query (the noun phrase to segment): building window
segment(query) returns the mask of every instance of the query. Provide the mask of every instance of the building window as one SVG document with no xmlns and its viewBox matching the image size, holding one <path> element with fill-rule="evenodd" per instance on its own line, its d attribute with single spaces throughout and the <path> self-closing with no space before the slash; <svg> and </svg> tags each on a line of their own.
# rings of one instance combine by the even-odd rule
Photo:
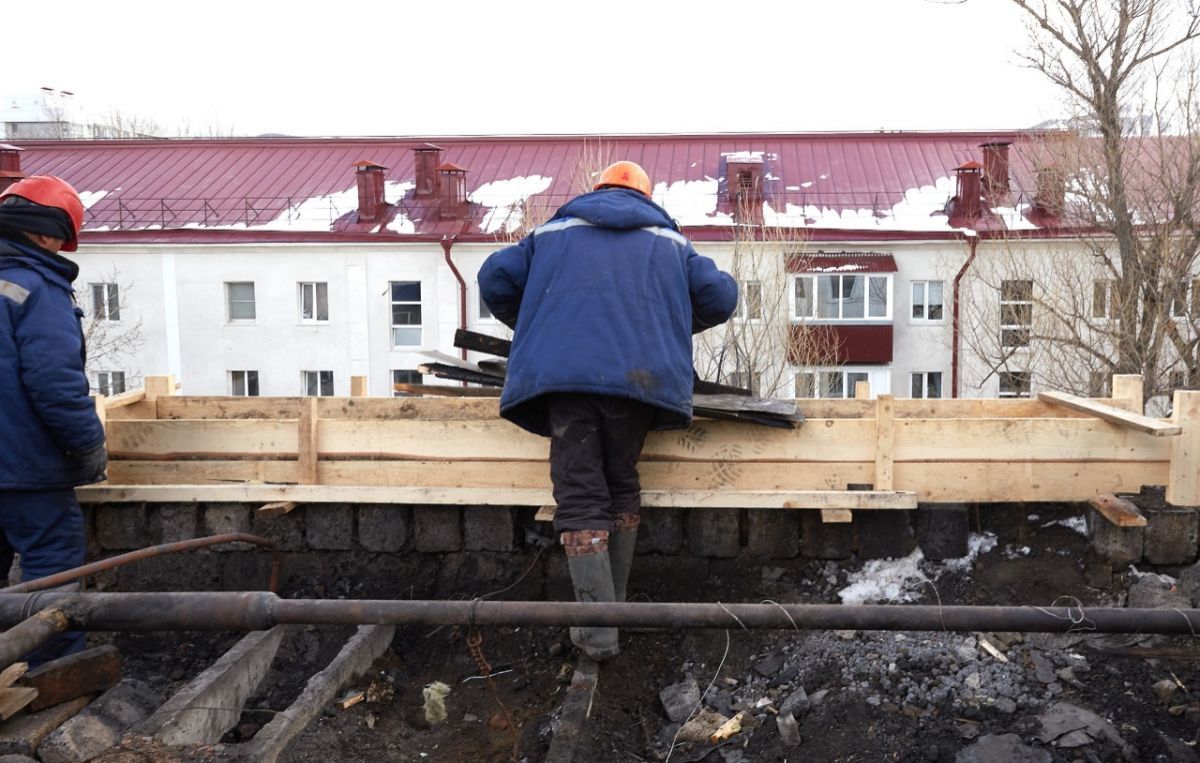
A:
<svg viewBox="0 0 1200 763">
<path fill-rule="evenodd" d="M 253 282 L 226 282 L 227 318 L 228 322 L 247 321 L 252 321 L 256 320 L 255 295 L 255 286 Z"/>
<path fill-rule="evenodd" d="M 915 399 L 930 398 L 928 399 L 942 398 L 942 372 L 913 372 L 911 376 L 911 397 Z"/>
<path fill-rule="evenodd" d="M 320 371 L 302 371 L 302 396 L 334 396 L 333 371 Z"/>
<path fill-rule="evenodd" d="M 423 375 L 416 370 L 398 369 L 392 371 L 393 396 L 400 397 L 409 396 L 414 393 L 398 391 L 394 385 L 403 384 L 423 384 Z"/>
<path fill-rule="evenodd" d="M 92 314 L 95 319 L 110 321 L 120 321 L 119 285 L 114 283 L 90 283 L 92 302 Z"/>
<path fill-rule="evenodd" d="M 258 372 L 254 370 L 237 370 L 229 372 L 230 386 L 230 394 L 234 396 L 259 396 L 259 383 Z"/>
<path fill-rule="evenodd" d="M 1030 376 L 1029 371 L 1017 372 L 1000 371 L 999 376 L 999 398 L 1029 398 L 1031 393 Z"/>
<path fill-rule="evenodd" d="M 1033 280 L 1005 280 L 1001 285 L 1000 317 L 1001 343 L 1002 348 L 1025 347 L 1029 345 L 1032 331 L 1033 297 Z"/>
<path fill-rule="evenodd" d="M 1097 280 L 1093 282 L 1093 291 L 1091 317 L 1095 319 L 1103 319 L 1108 317 L 1108 281 L 1104 280 Z"/>
<path fill-rule="evenodd" d="M 404 282 L 391 282 L 392 338 L 393 347 L 421 346 L 422 341 L 421 283 L 417 281 L 406 281 Z"/>
<path fill-rule="evenodd" d="M 795 383 L 796 398 L 854 398 L 857 382 L 869 382 L 869 373 L 864 371 L 828 370 L 802 370 L 797 373 Z"/>
<path fill-rule="evenodd" d="M 125 373 L 122 371 L 109 371 L 96 373 L 96 389 L 99 395 L 108 396 L 119 394 L 126 391 L 125 382 Z"/>
<path fill-rule="evenodd" d="M 916 321 L 942 321 L 944 305 L 942 281 L 912 281 L 912 318 Z"/>
<path fill-rule="evenodd" d="M 739 285 L 739 291 L 736 317 L 741 320 L 757 321 L 762 319 L 762 283 L 757 281 L 741 281 Z"/>
<path fill-rule="evenodd" d="M 478 288 L 478 284 L 476 284 L 478 299 L 478 319 L 481 321 L 495 321 L 495 318 L 490 309 L 483 298 L 481 291 Z"/>
<path fill-rule="evenodd" d="M 794 295 L 794 315 L 796 319 L 815 318 L 823 321 L 862 320 L 885 320 L 891 318 L 890 299 L 890 276 L 880 275 L 839 275 L 795 276 Z"/>
<path fill-rule="evenodd" d="M 328 284 L 324 282 L 302 282 L 298 284 L 299 290 L 300 318 L 301 322 L 325 322 L 329 321 L 328 300 Z"/>
</svg>

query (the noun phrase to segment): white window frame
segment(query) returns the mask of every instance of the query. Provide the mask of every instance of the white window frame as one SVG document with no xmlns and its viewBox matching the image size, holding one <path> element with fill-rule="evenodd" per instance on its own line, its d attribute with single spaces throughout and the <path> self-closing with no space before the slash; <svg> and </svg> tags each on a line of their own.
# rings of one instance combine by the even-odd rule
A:
<svg viewBox="0 0 1200 763">
<path fill-rule="evenodd" d="M 911 372 L 909 380 L 909 389 L 910 399 L 941 399 L 945 397 L 944 376 L 943 372 L 939 371 L 923 371 L 919 372 Z M 931 376 L 936 376 L 938 381 L 938 387 L 940 394 L 935 397 L 929 394 L 930 387 L 929 382 Z M 913 382 L 919 379 L 921 395 L 912 395 Z"/>
<path fill-rule="evenodd" d="M 793 393 L 800 399 L 854 399 L 856 381 L 864 381 L 871 383 L 873 379 L 877 382 L 885 381 L 890 368 L 886 366 L 841 366 L 839 367 L 808 367 L 795 369 L 793 377 Z M 812 377 L 814 396 L 810 398 L 799 397 L 799 379 L 804 376 Z M 840 394 L 836 395 L 825 394 L 829 391 L 827 383 L 829 374 L 837 374 L 841 376 L 839 387 Z M 872 384 L 872 395 L 887 394 L 887 389 L 875 389 L 876 384 Z"/>
<path fill-rule="evenodd" d="M 390 281 L 388 291 L 389 300 L 390 342 L 393 349 L 421 347 L 423 343 L 423 322 L 424 318 L 423 301 L 424 292 L 422 280 L 413 281 Z M 395 319 L 395 308 L 399 305 L 416 305 L 421 314 L 421 323 L 396 324 Z M 393 298 L 395 287 L 401 284 L 408 285 L 415 284 L 419 292 L 418 300 L 397 300 Z M 409 331 L 416 330 L 417 338 L 415 343 L 410 342 L 402 343 L 397 342 L 397 331 Z"/>
<path fill-rule="evenodd" d="M 90 283 L 92 314 L 94 319 L 112 322 L 120 322 L 120 291 L 118 283 L 100 282 Z"/>
<path fill-rule="evenodd" d="M 259 372 L 255 370 L 231 370 L 227 373 L 229 396 L 254 397 L 260 396 L 260 385 Z M 237 392 L 239 377 L 243 392 Z"/>
<path fill-rule="evenodd" d="M 328 397 L 335 396 L 335 392 L 333 371 L 329 370 L 301 370 L 301 389 L 300 396 L 305 397 L 315 396 L 320 397 Z M 316 395 L 312 395 L 308 394 L 310 376 L 316 374 Z M 324 392 L 326 378 L 328 381 L 328 392 Z"/>
<path fill-rule="evenodd" d="M 254 281 L 234 281 L 224 283 L 225 293 L 226 321 L 231 324 L 252 324 L 257 322 L 257 295 Z M 250 285 L 253 297 L 249 302 L 252 307 L 254 315 L 251 318 L 233 317 L 233 307 L 234 303 L 233 294 L 233 287 Z M 238 303 L 245 304 L 247 300 L 238 300 Z"/>
<path fill-rule="evenodd" d="M 395 389 L 395 385 L 399 383 L 414 384 L 424 384 L 424 376 L 417 369 L 392 369 L 391 373 L 392 385 L 392 393 L 394 397 L 406 397 L 411 396 L 411 393 L 401 392 Z M 415 375 L 415 381 L 402 380 L 399 374 L 410 374 Z"/>
<path fill-rule="evenodd" d="M 475 285 L 476 303 L 476 317 L 479 322 L 484 323 L 499 323 L 499 321 L 490 311 L 483 299 L 481 290 L 477 280 Z"/>
<path fill-rule="evenodd" d="M 945 282 L 941 280 L 928 279 L 911 281 L 910 294 L 912 301 L 910 308 L 910 321 L 914 324 L 941 324 L 945 322 Z M 941 286 L 942 296 L 941 303 L 939 304 L 941 315 L 938 319 L 929 317 L 931 304 L 930 299 L 930 287 L 933 283 Z M 922 317 L 916 317 L 912 315 L 919 303 L 922 310 Z M 921 290 L 921 301 L 917 303 L 915 291 L 919 286 Z"/>
<path fill-rule="evenodd" d="M 1031 398 L 1032 394 L 1032 376 L 1030 371 L 1004 371 L 1002 370 L 998 372 L 998 381 L 1000 384 L 998 388 L 998 397 L 1003 398 Z M 1006 391 L 1002 388 L 1005 375 L 1014 376 L 1024 375 L 1027 387 L 1025 391 L 1018 390 L 1014 391 Z"/>
<path fill-rule="evenodd" d="M 823 323 L 869 323 L 892 322 L 894 313 L 893 283 L 894 273 L 862 272 L 852 273 L 800 273 L 792 274 L 789 279 L 789 313 L 792 322 L 807 321 Z M 844 317 L 844 300 L 838 300 L 838 317 L 821 317 L 819 278 L 839 278 L 839 292 L 844 278 L 867 278 L 867 290 L 863 301 L 864 317 Z M 883 279 L 885 283 L 885 316 L 869 316 L 871 279 Z M 798 279 L 806 279 L 812 294 L 810 301 L 811 308 L 808 315 L 799 315 L 796 294 L 796 287 Z"/>
<path fill-rule="evenodd" d="M 760 280 L 738 281 L 738 299 L 734 317 L 737 321 L 754 324 L 762 323 L 763 315 L 763 286 Z M 756 295 L 755 299 L 748 301 L 748 297 L 752 290 Z M 749 306 L 755 307 L 754 314 L 749 314 Z"/>
<path fill-rule="evenodd" d="M 1001 284 L 999 297 L 1000 309 L 999 308 L 1000 324 L 999 342 L 1002 349 L 1012 349 L 1027 348 L 1032 343 L 1034 302 L 1033 293 L 1036 285 L 1033 279 L 1024 278 L 1020 279 L 1005 279 Z M 1029 324 L 1004 323 L 1005 306 L 1019 306 L 1028 304 L 1029 314 Z M 1004 299 L 1004 284 L 1029 282 L 1030 286 L 1030 292 L 1029 299 Z M 1021 344 L 1005 344 L 1005 331 L 1026 331 L 1026 341 Z"/>
<path fill-rule="evenodd" d="M 100 371 L 96 373 L 96 389 L 98 394 L 106 397 L 122 393 L 126 391 L 126 375 L 124 371 Z"/>
<path fill-rule="evenodd" d="M 303 324 L 324 324 L 329 323 L 329 313 L 328 282 L 308 281 L 297 283 L 298 309 L 299 322 Z M 311 293 L 312 316 L 305 316 L 305 295 L 306 291 Z M 325 318 L 320 317 L 320 309 L 322 292 L 324 293 Z"/>
</svg>

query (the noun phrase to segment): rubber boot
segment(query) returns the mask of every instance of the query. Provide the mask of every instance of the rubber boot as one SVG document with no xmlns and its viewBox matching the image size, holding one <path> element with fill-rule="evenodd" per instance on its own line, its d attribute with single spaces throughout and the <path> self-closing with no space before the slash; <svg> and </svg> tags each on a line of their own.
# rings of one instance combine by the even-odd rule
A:
<svg viewBox="0 0 1200 763">
<path fill-rule="evenodd" d="M 601 530 L 585 530 L 562 533 L 561 540 L 567 555 L 568 565 L 577 602 L 614 602 L 613 574 L 608 551 L 608 532 Z M 618 633 L 615 627 L 571 627 L 570 636 L 575 646 L 593 660 L 600 661 L 611 659 L 619 654 Z"/>
<path fill-rule="evenodd" d="M 615 518 L 613 531 L 609 537 L 609 556 L 613 575 L 614 597 L 615 602 L 626 602 L 627 584 L 632 564 L 640 517 L 636 514 L 620 514 Z"/>
</svg>

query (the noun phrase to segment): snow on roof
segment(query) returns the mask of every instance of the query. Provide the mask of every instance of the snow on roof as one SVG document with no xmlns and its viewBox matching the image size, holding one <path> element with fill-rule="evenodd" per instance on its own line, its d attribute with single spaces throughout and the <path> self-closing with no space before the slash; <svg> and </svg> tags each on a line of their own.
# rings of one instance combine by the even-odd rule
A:
<svg viewBox="0 0 1200 763">
<path fill-rule="evenodd" d="M 655 185 L 652 195 L 653 200 L 668 211 L 681 226 L 733 225 L 732 215 L 725 213 L 717 213 L 719 180 L 706 176 L 703 180 L 681 180 L 670 183 L 660 182 Z"/>
<path fill-rule="evenodd" d="M 478 228 L 485 233 L 494 233 L 502 229 L 513 230 L 521 225 L 523 205 L 530 197 L 545 191 L 550 187 L 554 177 L 535 175 L 530 175 L 495 181 L 483 184 L 468 195 L 468 200 L 489 208 Z"/>
</svg>

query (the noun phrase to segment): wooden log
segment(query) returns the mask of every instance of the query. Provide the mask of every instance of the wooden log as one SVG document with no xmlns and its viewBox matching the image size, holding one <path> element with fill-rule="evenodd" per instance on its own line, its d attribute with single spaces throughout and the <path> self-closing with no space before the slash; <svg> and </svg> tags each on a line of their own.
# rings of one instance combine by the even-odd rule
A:
<svg viewBox="0 0 1200 763">
<path fill-rule="evenodd" d="M 893 397 L 889 395 L 879 395 L 876 407 L 876 435 L 875 474 L 874 485 L 876 490 L 891 490 L 894 482 L 893 466 L 894 446 L 894 414 Z"/>
<path fill-rule="evenodd" d="M 38 698 L 38 689 L 23 687 L 7 687 L 0 690 L 0 720 L 7 720 L 28 707 Z"/>
<path fill-rule="evenodd" d="M 1175 390 L 1173 400 L 1173 420 L 1182 430 L 1182 434 L 1171 442 L 1170 465 L 1165 498 L 1168 503 L 1181 506 L 1200 506 L 1200 392 L 1195 391 Z"/>
<path fill-rule="evenodd" d="M 297 504 L 293 501 L 282 501 L 265 504 L 257 509 L 257 515 L 264 517 L 270 517 L 281 516 L 289 513 L 296 508 Z"/>
<path fill-rule="evenodd" d="M 30 705 L 30 710 L 35 711 L 93 693 L 103 691 L 115 685 L 121 680 L 122 664 L 120 655 L 113 645 L 103 645 L 48 662 L 25 674 L 19 684 L 36 689 L 37 697 Z"/>
<path fill-rule="evenodd" d="M 1121 409 L 1114 406 L 1060 392 L 1042 392 L 1038 394 L 1039 400 L 1083 412 L 1117 425 L 1156 436 L 1174 436 L 1179 434 L 1181 430 L 1179 426 Z"/>
<path fill-rule="evenodd" d="M 1093 508 L 1112 524 L 1119 527 L 1137 527 L 1146 525 L 1147 521 L 1136 506 L 1131 502 L 1111 494 L 1093 496 L 1088 502 Z"/>
<path fill-rule="evenodd" d="M 511 351 L 512 341 L 464 329 L 457 329 L 454 338 L 454 346 L 460 348 L 507 358 Z"/>
<path fill-rule="evenodd" d="M 298 478 L 300 483 L 309 485 L 318 484 L 319 436 L 319 424 L 317 404 L 317 397 L 307 399 L 297 423 L 298 459 Z"/>
</svg>

